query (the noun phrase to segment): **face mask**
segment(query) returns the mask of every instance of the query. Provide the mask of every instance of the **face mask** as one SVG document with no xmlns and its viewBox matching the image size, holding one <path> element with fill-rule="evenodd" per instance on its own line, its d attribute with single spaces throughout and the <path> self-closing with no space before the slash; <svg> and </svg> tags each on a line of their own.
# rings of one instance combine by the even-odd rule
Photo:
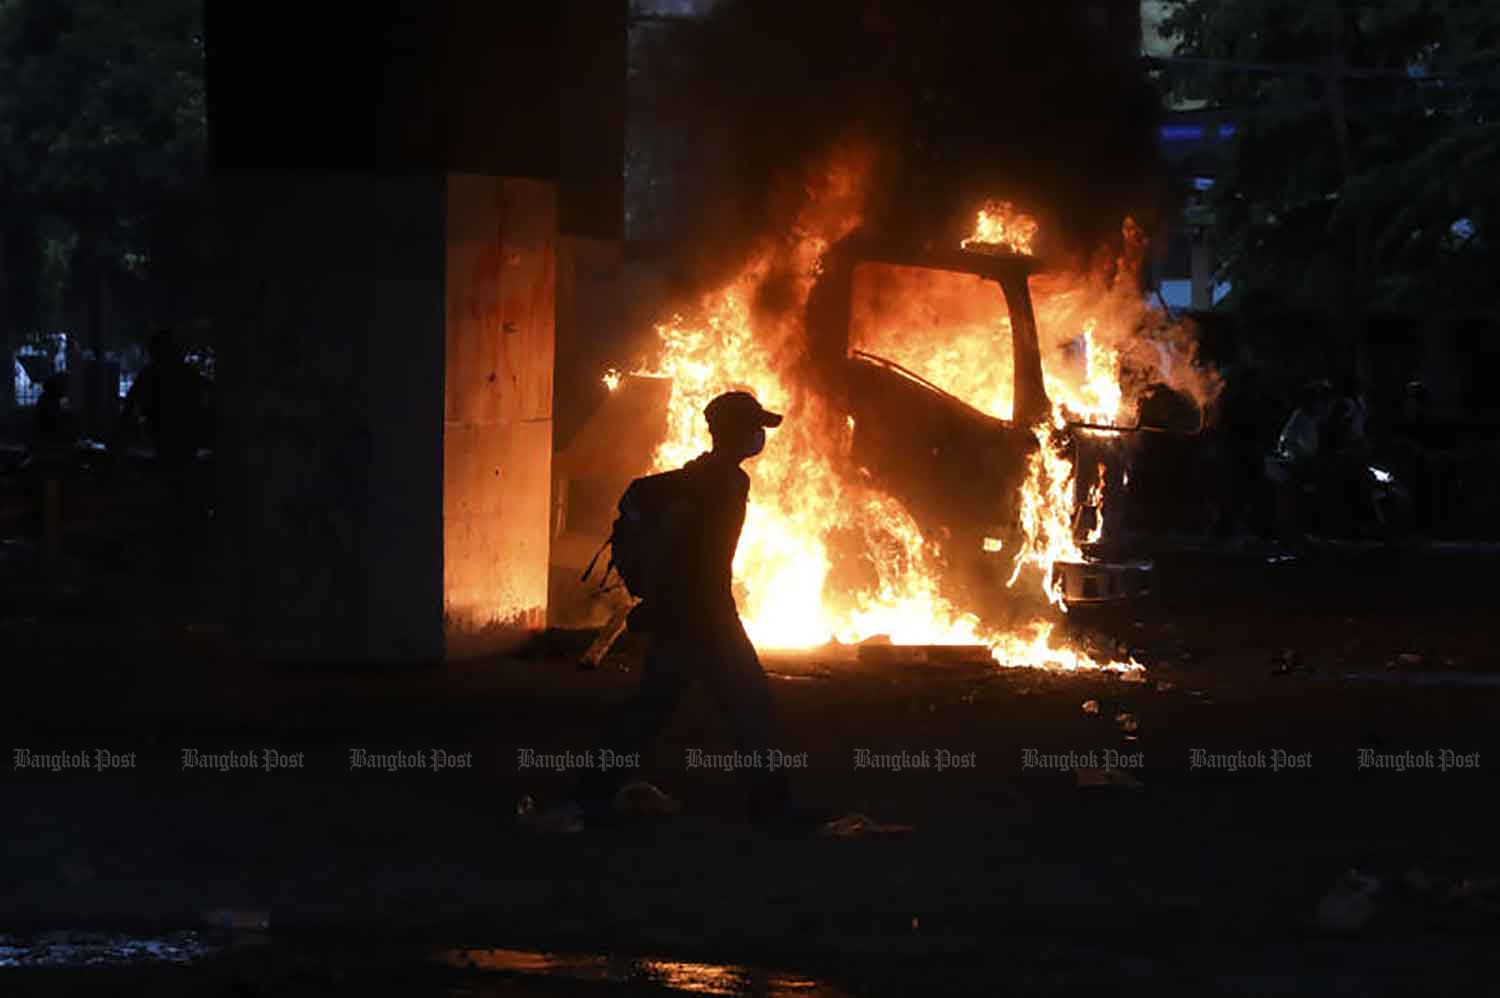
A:
<svg viewBox="0 0 1500 998">
<path fill-rule="evenodd" d="M 757 427 L 746 443 L 746 450 L 745 457 L 753 457 L 762 452 L 766 442 L 766 433 L 764 428 Z"/>
</svg>

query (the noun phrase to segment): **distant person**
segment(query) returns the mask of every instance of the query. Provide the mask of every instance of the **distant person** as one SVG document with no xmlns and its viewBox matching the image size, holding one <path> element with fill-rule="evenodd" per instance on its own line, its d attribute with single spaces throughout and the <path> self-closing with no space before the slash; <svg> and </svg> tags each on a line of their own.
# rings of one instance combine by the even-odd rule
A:
<svg viewBox="0 0 1500 998">
<path fill-rule="evenodd" d="M 167 494 L 162 509 L 162 557 L 167 574 L 180 577 L 188 573 L 190 530 L 197 517 L 195 466 L 197 452 L 210 428 L 208 409 L 209 384 L 186 359 L 184 351 L 172 330 L 164 328 L 153 335 L 148 346 L 148 364 L 139 372 L 127 395 L 113 449 L 119 450 L 134 434 L 142 422 L 155 453 L 155 467 Z"/>
<path fill-rule="evenodd" d="M 1412 492 L 1414 525 L 1420 530 L 1430 529 L 1434 524 L 1438 505 L 1434 483 L 1437 461 L 1434 453 L 1440 449 L 1441 440 L 1431 417 L 1431 397 L 1427 386 L 1419 380 L 1412 380 L 1405 385 L 1400 419 L 1393 428 L 1390 450 L 1396 469 Z"/>
<path fill-rule="evenodd" d="M 43 391 L 35 406 L 32 423 L 31 448 L 33 452 L 50 451 L 73 444 L 77 440 L 78 428 L 76 419 L 64 404 L 68 394 L 66 373 L 60 372 L 48 377 L 43 383 Z"/>
<path fill-rule="evenodd" d="M 1351 375 L 1342 380 L 1335 394 L 1328 422 L 1328 449 L 1336 454 L 1355 455 L 1365 454 L 1371 445 L 1368 436 L 1369 407 L 1358 378 Z"/>
<path fill-rule="evenodd" d="M 139 373 L 127 395 L 121 419 L 120 433 L 124 439 L 133 435 L 138 422 L 143 422 L 149 439 L 164 470 L 190 466 L 207 432 L 208 383 L 188 361 L 172 329 L 163 329 L 153 335 L 148 347 L 148 363 Z"/>
<path fill-rule="evenodd" d="M 1333 393 L 1329 412 L 1323 431 L 1322 449 L 1323 453 L 1321 478 L 1328 492 L 1324 508 L 1339 520 L 1338 526 L 1346 530 L 1359 523 L 1366 470 L 1373 448 L 1368 432 L 1369 408 L 1358 378 L 1352 375 L 1342 379 Z"/>
<path fill-rule="evenodd" d="M 759 753 L 764 764 L 773 745 L 774 723 L 772 694 L 755 651 L 741 623 L 732 590 L 732 564 L 746 515 L 750 480 L 739 464 L 761 453 L 768 428 L 779 426 L 783 416 L 766 411 L 750 393 L 735 391 L 714 398 L 704 412 L 712 438 L 712 449 L 689 462 L 682 470 L 639 480 L 672 491 L 665 503 L 655 563 L 659 568 L 645 587 L 640 604 L 632 614 L 631 627 L 651 635 L 638 692 L 616 720 L 599 747 L 628 756 L 645 750 L 666 726 L 687 688 L 702 679 L 732 722 L 738 751 Z M 608 816 L 626 773 L 597 767 L 585 771 L 570 807 L 586 820 Z M 785 770 L 751 769 L 753 784 L 750 804 L 753 817 L 778 817 L 786 812 Z M 624 516 L 632 494 L 628 491 L 621 505 Z"/>
<path fill-rule="evenodd" d="M 1334 405 L 1332 385 L 1326 380 L 1316 380 L 1304 386 L 1298 396 L 1298 404 L 1283 427 L 1273 451 L 1265 460 L 1266 474 L 1276 487 L 1278 528 L 1283 541 L 1300 542 L 1302 538 L 1300 520 L 1306 487 L 1317 482 L 1322 469 L 1320 463 L 1324 453 L 1325 436 Z"/>
</svg>

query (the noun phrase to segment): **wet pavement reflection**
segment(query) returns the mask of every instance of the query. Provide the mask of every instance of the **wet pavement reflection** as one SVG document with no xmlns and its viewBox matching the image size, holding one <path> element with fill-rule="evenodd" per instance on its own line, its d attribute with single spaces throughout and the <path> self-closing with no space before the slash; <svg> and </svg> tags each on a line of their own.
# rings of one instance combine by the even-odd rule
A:
<svg viewBox="0 0 1500 998">
<path fill-rule="evenodd" d="M 487 995 L 495 979 L 507 980 L 506 994 L 525 994 L 527 979 L 542 983 L 577 982 L 604 993 L 671 993 L 768 998 L 840 998 L 840 992 L 812 979 L 745 966 L 591 954 L 560 954 L 499 948 L 401 947 L 383 950 L 378 959 L 342 954 L 352 970 L 371 970 L 374 963 L 393 962 L 404 966 L 425 965 L 442 972 L 442 980 L 434 979 L 432 993 L 447 998 Z M 249 946 L 279 947 L 265 934 L 188 931 L 143 936 L 115 933 L 58 931 L 24 936 L 0 934 L 0 992 L 4 992 L 4 972 L 17 969 L 90 970 L 157 965 L 203 965 L 229 950 Z M 449 975 L 455 970 L 464 974 L 456 983 Z"/>
<path fill-rule="evenodd" d="M 445 949 L 435 954 L 439 962 L 456 968 L 548 976 L 626 986 L 651 985 L 680 993 L 768 998 L 836 998 L 840 993 L 814 980 L 747 967 L 642 958 L 555 954 L 505 949 Z"/>
</svg>

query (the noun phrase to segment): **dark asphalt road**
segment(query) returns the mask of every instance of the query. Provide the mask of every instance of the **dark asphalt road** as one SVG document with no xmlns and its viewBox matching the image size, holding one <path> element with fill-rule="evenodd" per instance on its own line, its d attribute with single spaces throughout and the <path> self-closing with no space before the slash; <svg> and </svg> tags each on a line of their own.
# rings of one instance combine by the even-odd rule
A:
<svg viewBox="0 0 1500 998">
<path fill-rule="evenodd" d="M 267 910 L 277 945 L 345 949 L 317 972 L 256 970 L 247 993 L 295 993 L 295 980 L 369 992 L 406 980 L 405 994 L 452 983 L 363 971 L 402 945 L 495 946 L 666 957 L 792 969 L 851 993 L 1074 993 L 1088 986 L 1128 993 L 1174 987 L 1229 994 L 1483 994 L 1496 968 L 1494 907 L 1404 892 L 1398 881 L 1412 868 L 1453 881 L 1500 876 L 1494 809 L 1498 688 L 1342 680 L 1349 671 L 1455 677 L 1496 674 L 1490 590 L 1500 557 L 1475 553 L 1337 553 L 1274 571 L 1257 558 L 1181 553 L 1159 557 L 1160 594 L 1150 603 L 1090 621 L 1142 650 L 1152 682 L 957 669 L 823 668 L 811 658 L 777 668 L 814 677 L 776 679 L 787 752 L 808 753 L 794 784 L 806 806 L 831 818 L 853 809 L 916 827 L 907 835 L 847 842 L 759 829 L 738 819 L 741 785 L 734 774 L 687 766 L 687 750 L 729 751 L 708 698 L 692 698 L 649 763 L 647 775 L 685 802 L 685 814 L 571 836 L 534 835 L 514 820 L 517 799 L 559 800 L 573 774 L 520 767 L 519 753 L 582 750 L 635 678 L 614 668 L 583 674 L 556 657 L 471 664 L 397 675 L 273 672 L 224 660 L 201 634 L 139 617 L 103 645 L 82 622 L 55 640 L 40 632 L 11 668 L 4 715 L 8 748 L 135 753 L 133 769 L 57 771 L 4 767 L 8 846 L 0 863 L 0 931 L 97 928 L 151 933 L 194 926 L 208 908 Z M 1329 938 L 1312 924 L 1319 901 L 1350 867 L 1385 881 L 1368 924 L 1350 938 Z M 1027 750 L 1046 756 L 1114 751 L 1138 756 L 1140 789 L 1078 789 L 1072 770 L 1027 767 Z M 350 750 L 470 753 L 471 768 L 350 770 Z M 301 769 L 184 770 L 185 750 L 302 753 Z M 973 767 L 899 772 L 857 766 L 857 751 L 972 755 Z M 1478 769 L 1360 769 L 1361 748 L 1386 758 L 1478 754 Z M 1192 765 L 1193 753 L 1286 755 L 1299 768 L 1228 770 Z M 1273 677 L 1271 655 L 1295 648 L 1304 670 Z M 1112 720 L 1117 709 L 1139 718 L 1134 742 Z M 62 987 L 62 978 L 19 975 L 28 988 Z M 67 607 L 32 607 L 39 620 L 63 619 Z M 1422 661 L 1386 670 L 1401 653 Z"/>
</svg>

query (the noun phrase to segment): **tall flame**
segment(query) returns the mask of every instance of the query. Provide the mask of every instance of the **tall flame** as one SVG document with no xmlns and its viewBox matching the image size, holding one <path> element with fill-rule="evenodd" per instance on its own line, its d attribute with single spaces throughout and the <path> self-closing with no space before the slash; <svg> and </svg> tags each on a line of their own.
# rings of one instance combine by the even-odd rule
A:
<svg viewBox="0 0 1500 998">
<path fill-rule="evenodd" d="M 1017 211 L 1014 205 L 1007 201 L 989 201 L 980 210 L 973 235 L 961 241 L 961 248 L 979 251 L 1000 249 L 1026 255 L 1033 254 L 1033 243 L 1039 228 L 1037 221 L 1031 216 Z"/>
<path fill-rule="evenodd" d="M 896 644 L 984 644 L 1000 664 L 1140 672 L 1135 661 L 1101 661 L 1056 640 L 1055 621 L 1039 620 L 1009 633 L 987 626 L 946 597 L 939 586 L 938 550 L 900 503 L 849 472 L 847 456 L 855 425 L 788 377 L 802 336 L 798 309 L 786 309 L 778 316 L 751 315 L 756 290 L 773 271 L 783 282 L 790 271 L 794 301 L 805 302 L 826 245 L 843 233 L 806 234 L 793 245 L 762 250 L 726 287 L 704 297 L 690 317 L 680 315 L 658 326 L 660 361 L 637 373 L 671 380 L 667 435 L 653 457 L 655 470 L 678 467 L 710 446 L 702 409 L 719 392 L 741 388 L 788 415 L 752 468 L 753 483 L 746 521 L 734 563 L 737 599 L 749 636 L 760 647 L 794 648 L 888 636 Z M 1055 405 L 1050 419 L 1033 429 L 1037 442 L 1020 499 L 1020 545 L 1013 555 L 1012 585 L 1029 565 L 1039 571 L 1047 600 L 1064 608 L 1056 562 L 1084 557 L 1074 533 L 1074 466 L 1062 431 L 1069 419 L 1117 425 L 1126 406 L 1123 361 L 1160 356 L 1142 330 L 1151 324 L 1131 282 L 1076 276 L 1032 279 L 1047 390 Z M 974 280 L 943 305 L 961 320 L 921 329 L 939 294 L 921 275 L 911 287 L 897 287 L 896 306 L 854 316 L 861 347 L 896 361 L 997 418 L 1011 417 L 1009 320 L 995 286 Z M 1007 202 L 991 202 L 979 211 L 974 234 L 962 244 L 1030 254 L 1038 226 Z M 856 537 L 863 553 L 860 582 L 844 581 L 834 548 Z M 1089 500 L 1102 515 L 1103 471 Z M 1192 364 L 1180 364 L 1177 378 L 1191 378 Z M 1087 540 L 1097 540 L 1103 527 L 1101 514 Z M 999 539 L 985 539 L 985 550 L 1001 550 Z M 1203 385 L 1185 385 L 1196 396 Z"/>
</svg>

